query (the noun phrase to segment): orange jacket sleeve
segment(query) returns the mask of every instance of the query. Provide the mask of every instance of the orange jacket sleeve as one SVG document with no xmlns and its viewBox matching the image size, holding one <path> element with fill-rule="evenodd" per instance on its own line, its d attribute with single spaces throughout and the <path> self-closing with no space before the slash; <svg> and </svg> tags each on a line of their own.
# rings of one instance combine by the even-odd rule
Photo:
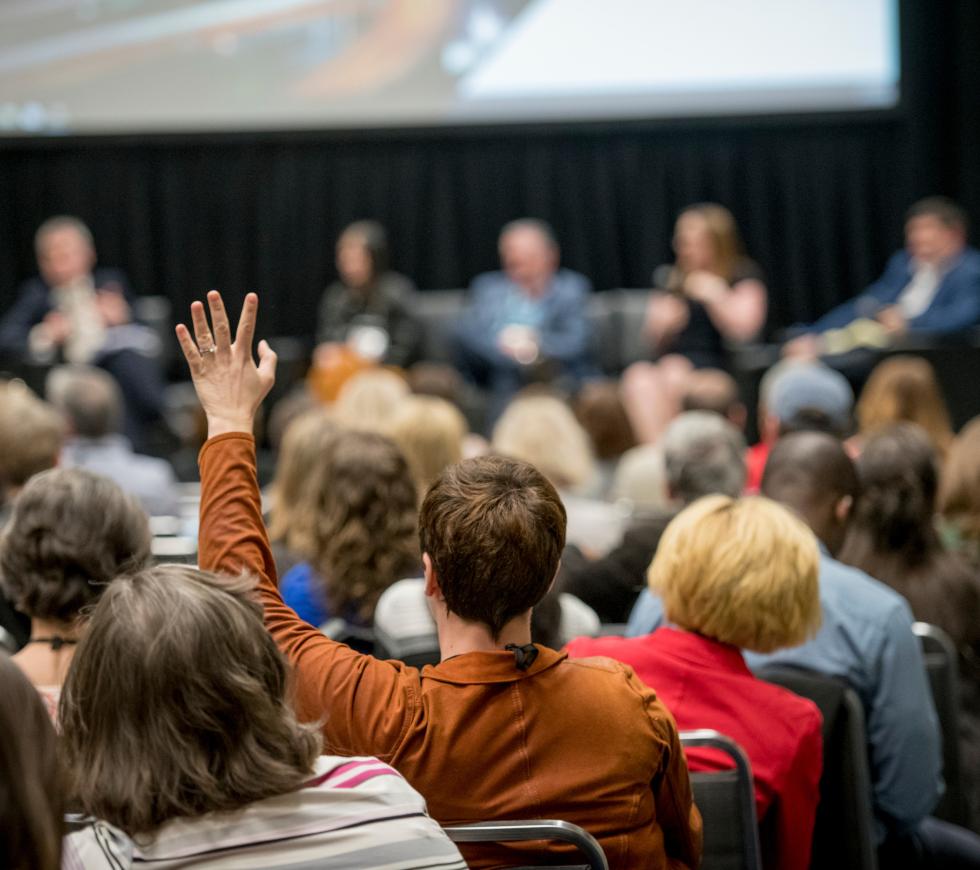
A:
<svg viewBox="0 0 980 870">
<path fill-rule="evenodd" d="M 199 561 L 201 569 L 230 574 L 249 572 L 256 576 L 266 627 L 293 668 L 295 706 L 301 720 L 321 722 L 326 751 L 340 755 L 375 755 L 384 760 L 391 756 L 404 737 L 413 718 L 419 697 L 417 672 L 400 665 L 369 658 L 331 640 L 302 620 L 282 601 L 276 582 L 276 571 L 262 515 L 253 437 L 245 433 L 230 433 L 207 440 L 200 453 L 201 489 L 199 541 Z"/>
</svg>

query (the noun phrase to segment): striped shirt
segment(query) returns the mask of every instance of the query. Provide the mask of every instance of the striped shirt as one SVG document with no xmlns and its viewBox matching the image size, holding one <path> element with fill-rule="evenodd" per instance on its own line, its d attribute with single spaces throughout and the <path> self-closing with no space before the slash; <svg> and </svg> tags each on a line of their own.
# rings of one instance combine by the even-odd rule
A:
<svg viewBox="0 0 980 870">
<path fill-rule="evenodd" d="M 150 866 L 164 870 L 193 867 L 211 870 L 278 870 L 283 867 L 292 870 L 415 870 L 419 868 L 463 870 L 467 867 L 454 844 L 427 814 L 424 800 L 394 769 L 374 758 L 323 756 L 316 762 L 314 778 L 298 791 L 258 801 L 239 810 L 170 820 L 149 837 L 138 836 L 135 841 L 110 824 L 97 820 L 66 837 L 62 870 L 117 870 Z"/>
</svg>

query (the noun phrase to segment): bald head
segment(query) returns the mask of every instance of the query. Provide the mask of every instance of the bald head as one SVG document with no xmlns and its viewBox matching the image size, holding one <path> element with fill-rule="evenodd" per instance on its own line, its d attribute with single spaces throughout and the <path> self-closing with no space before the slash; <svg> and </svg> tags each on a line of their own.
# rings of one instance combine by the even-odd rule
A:
<svg viewBox="0 0 980 870">
<path fill-rule="evenodd" d="M 838 439 L 823 432 L 800 432 L 784 436 L 775 444 L 770 453 L 761 484 L 761 494 L 791 508 L 804 519 L 818 537 L 835 553 L 842 542 L 850 508 L 859 492 L 859 481 L 855 467 Z"/>
</svg>

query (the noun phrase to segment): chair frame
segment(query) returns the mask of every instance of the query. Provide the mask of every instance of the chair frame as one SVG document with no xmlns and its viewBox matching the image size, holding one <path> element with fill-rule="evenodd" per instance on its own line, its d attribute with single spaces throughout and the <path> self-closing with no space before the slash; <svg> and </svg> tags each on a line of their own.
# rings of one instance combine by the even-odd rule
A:
<svg viewBox="0 0 980 870">
<path fill-rule="evenodd" d="M 593 836 L 579 826 L 560 820 L 506 820 L 482 822 L 448 827 L 443 829 L 454 843 L 501 842 L 514 842 L 540 840 L 553 840 L 575 845 L 586 858 L 591 870 L 609 870 L 608 862 L 600 845 Z"/>
<path fill-rule="evenodd" d="M 739 787 L 738 792 L 739 808 L 743 831 L 745 865 L 748 870 L 762 870 L 758 822 L 756 812 L 753 779 L 750 762 L 743 749 L 732 739 L 713 729 L 698 729 L 680 732 L 680 739 L 683 747 L 706 747 L 718 750 L 728 755 L 734 763 L 739 782 L 748 787 Z"/>
<path fill-rule="evenodd" d="M 943 745 L 942 754 L 944 779 L 948 788 L 934 812 L 940 818 L 959 825 L 968 825 L 963 788 L 963 774 L 958 735 L 955 726 L 952 733 L 948 733 L 943 725 L 944 719 L 933 686 L 932 676 L 929 674 L 929 682 L 940 723 Z M 922 647 L 923 658 L 941 651 L 944 656 L 950 696 L 943 699 L 954 726 L 958 723 L 961 715 L 959 695 L 959 653 L 952 638 L 938 626 L 923 622 L 915 622 L 912 628 Z"/>
</svg>

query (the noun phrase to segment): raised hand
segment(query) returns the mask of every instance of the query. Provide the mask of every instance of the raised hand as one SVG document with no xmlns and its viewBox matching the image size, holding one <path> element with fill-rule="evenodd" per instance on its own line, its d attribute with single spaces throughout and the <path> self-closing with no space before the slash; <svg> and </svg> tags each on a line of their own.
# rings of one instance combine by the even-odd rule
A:
<svg viewBox="0 0 980 870">
<path fill-rule="evenodd" d="M 221 296 L 216 290 L 206 295 L 213 328 L 213 336 L 202 302 L 192 302 L 191 311 L 194 339 L 184 324 L 176 326 L 177 337 L 189 367 L 196 392 L 207 417 L 209 438 L 228 432 L 252 432 L 255 414 L 274 383 L 277 357 L 265 340 L 258 344 L 259 364 L 255 364 L 251 350 L 257 315 L 258 297 L 250 292 L 245 299 L 233 343 L 230 326 Z"/>
</svg>

